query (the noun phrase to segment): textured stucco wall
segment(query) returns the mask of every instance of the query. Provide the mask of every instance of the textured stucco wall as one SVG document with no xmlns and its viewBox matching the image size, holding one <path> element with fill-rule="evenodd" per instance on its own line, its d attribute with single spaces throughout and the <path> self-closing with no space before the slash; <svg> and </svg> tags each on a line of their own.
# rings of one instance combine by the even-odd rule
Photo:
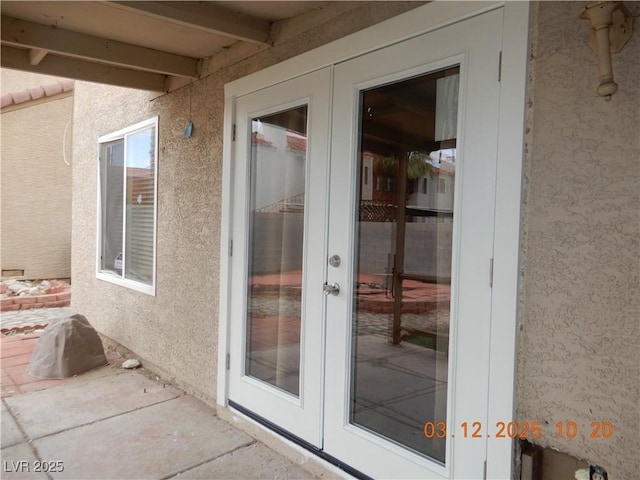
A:
<svg viewBox="0 0 640 480">
<path fill-rule="evenodd" d="M 299 26 L 307 31 L 291 35 L 271 48 L 244 59 L 230 60 L 228 51 L 210 63 L 230 65 L 188 86 L 163 96 L 132 90 L 77 82 L 74 115 L 74 171 L 73 212 L 74 216 L 72 273 L 74 280 L 73 309 L 86 316 L 99 331 L 158 367 L 184 387 L 210 402 L 215 401 L 219 272 L 219 237 L 221 205 L 222 145 L 224 84 L 420 5 L 416 2 L 374 2 L 350 5 L 334 5 L 322 10 L 321 21 L 314 24 L 313 15 L 305 14 L 297 26 L 296 20 L 289 20 L 280 26 L 294 33 Z M 159 120 L 157 294 L 153 297 L 95 279 L 96 221 L 96 147 L 98 137 L 158 114 Z M 189 139 L 183 138 L 184 127 L 189 115 L 189 94 L 195 135 Z"/>
<path fill-rule="evenodd" d="M 165 374 L 192 388 L 203 397 L 210 397 L 214 390 L 217 301 L 218 249 L 217 241 L 219 224 L 220 161 L 214 144 L 213 119 L 217 114 L 215 102 L 202 93 L 203 83 L 193 85 L 193 118 L 195 135 L 187 140 L 182 135 L 188 114 L 188 89 L 153 100 L 154 94 L 134 90 L 77 82 L 74 115 L 74 184 L 73 207 L 74 217 L 72 270 L 74 281 L 72 305 L 74 311 L 85 315 L 97 330 L 136 353 L 143 360 L 162 368 Z M 97 139 L 101 136 L 154 116 L 159 116 L 158 198 L 157 243 L 157 285 L 155 297 L 95 279 L 96 259 Z"/>
<path fill-rule="evenodd" d="M 636 31 L 623 52 L 613 55 L 614 73 L 620 89 L 609 103 L 596 96 L 598 76 L 597 57 L 586 44 L 588 22 L 577 18 L 583 5 L 575 2 L 541 2 L 532 9 L 531 81 L 525 174 L 526 193 L 523 220 L 523 287 L 518 374 L 517 413 L 520 420 L 541 421 L 544 435 L 535 442 L 606 467 L 612 479 L 636 479 L 640 470 L 640 254 L 640 33 L 638 29 L 639 2 L 625 2 L 636 17 Z M 591 422 L 611 422 L 615 429 L 611 439 L 590 439 Z M 555 423 L 575 421 L 579 429 L 576 439 L 558 438 Z"/>
<path fill-rule="evenodd" d="M 66 127 L 66 161 L 71 163 L 71 126 L 73 97 L 68 96 L 1 113 L 1 140 L 2 150 L 0 186 L 1 194 L 1 248 L 0 257 L 2 270 L 23 269 L 25 278 L 67 278 L 71 276 L 71 166 L 65 163 L 63 153 L 64 140 Z M 11 91 L 26 89 L 23 76 L 22 86 Z"/>
</svg>

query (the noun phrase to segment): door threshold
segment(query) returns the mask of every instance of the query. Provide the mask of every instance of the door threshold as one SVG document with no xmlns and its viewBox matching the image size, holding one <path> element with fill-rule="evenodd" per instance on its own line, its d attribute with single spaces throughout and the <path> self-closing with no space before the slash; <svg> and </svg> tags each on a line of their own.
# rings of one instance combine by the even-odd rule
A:
<svg viewBox="0 0 640 480">
<path fill-rule="evenodd" d="M 265 429 L 269 433 L 276 433 L 280 440 L 283 438 L 295 447 L 299 447 L 303 449 L 324 462 L 316 464 L 319 468 L 308 470 L 313 474 L 318 474 L 317 469 L 329 470 L 331 474 L 341 473 L 345 473 L 349 476 L 344 478 L 355 478 L 361 480 L 373 480 L 372 478 L 348 465 L 343 462 L 306 441 L 240 405 L 232 400 L 228 400 L 228 408 L 218 406 L 218 412 L 219 414 L 225 411 L 245 418 L 254 425 L 257 424 Z M 237 419 L 228 415 L 220 416 L 225 420 L 235 424 Z M 274 448 L 271 444 L 267 444 L 272 448 L 276 449 L 279 453 L 287 455 L 282 449 Z M 265 441 L 264 435 L 260 435 L 258 440 Z M 257 432 L 245 430 L 253 436 Z M 331 466 L 323 464 L 326 462 Z"/>
</svg>

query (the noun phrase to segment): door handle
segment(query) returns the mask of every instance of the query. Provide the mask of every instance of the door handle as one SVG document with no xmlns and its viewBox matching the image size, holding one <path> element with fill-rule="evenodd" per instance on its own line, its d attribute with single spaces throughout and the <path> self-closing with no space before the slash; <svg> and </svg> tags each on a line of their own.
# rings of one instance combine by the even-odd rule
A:
<svg viewBox="0 0 640 480">
<path fill-rule="evenodd" d="M 340 285 L 334 282 L 333 284 L 329 285 L 328 283 L 324 283 L 323 288 L 323 292 L 325 296 L 332 295 L 336 296 L 339 295 L 340 289 Z"/>
</svg>

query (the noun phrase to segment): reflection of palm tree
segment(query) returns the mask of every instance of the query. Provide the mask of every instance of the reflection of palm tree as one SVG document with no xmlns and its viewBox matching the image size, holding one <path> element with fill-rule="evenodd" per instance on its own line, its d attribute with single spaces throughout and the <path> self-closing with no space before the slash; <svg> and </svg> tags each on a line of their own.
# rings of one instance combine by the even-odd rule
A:
<svg viewBox="0 0 640 480">
<path fill-rule="evenodd" d="M 432 176 L 436 174 L 434 167 L 428 162 L 429 158 L 428 154 L 423 152 L 413 151 L 407 153 L 403 160 L 407 162 L 407 179 L 416 179 L 427 175 Z M 394 156 L 388 157 L 375 157 L 373 164 L 374 171 L 377 175 L 396 176 L 398 172 L 399 162 L 399 158 Z"/>
<path fill-rule="evenodd" d="M 406 204 L 410 196 L 407 190 L 407 182 L 427 175 L 432 176 L 436 174 L 436 170 L 429 162 L 429 154 L 418 151 L 412 151 L 398 157 L 393 156 L 374 159 L 373 168 L 375 175 L 393 177 L 397 180 L 393 193 L 395 204 L 395 219 L 396 224 L 395 235 L 395 251 L 393 255 L 394 262 L 392 273 L 393 320 L 392 327 L 392 342 L 395 346 L 402 342 L 402 307 L 404 270 L 406 214 Z"/>
</svg>

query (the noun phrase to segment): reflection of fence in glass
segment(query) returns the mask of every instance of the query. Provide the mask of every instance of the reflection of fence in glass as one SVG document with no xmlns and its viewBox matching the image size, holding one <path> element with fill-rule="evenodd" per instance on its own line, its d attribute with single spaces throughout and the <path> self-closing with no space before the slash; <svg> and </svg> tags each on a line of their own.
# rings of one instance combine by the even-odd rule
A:
<svg viewBox="0 0 640 480">
<path fill-rule="evenodd" d="M 453 223 L 407 223 L 405 235 L 405 273 L 418 273 L 446 278 L 451 277 L 451 266 Z M 361 222 L 359 226 L 361 237 L 367 239 L 359 244 L 358 255 L 358 267 L 360 273 L 373 274 L 384 274 L 390 272 L 388 254 L 394 252 L 395 232 L 395 224 L 388 222 Z"/>
<path fill-rule="evenodd" d="M 255 210 L 256 212 L 267 213 L 296 213 L 303 212 L 305 195 L 304 192 L 302 193 L 285 198 Z"/>
</svg>

